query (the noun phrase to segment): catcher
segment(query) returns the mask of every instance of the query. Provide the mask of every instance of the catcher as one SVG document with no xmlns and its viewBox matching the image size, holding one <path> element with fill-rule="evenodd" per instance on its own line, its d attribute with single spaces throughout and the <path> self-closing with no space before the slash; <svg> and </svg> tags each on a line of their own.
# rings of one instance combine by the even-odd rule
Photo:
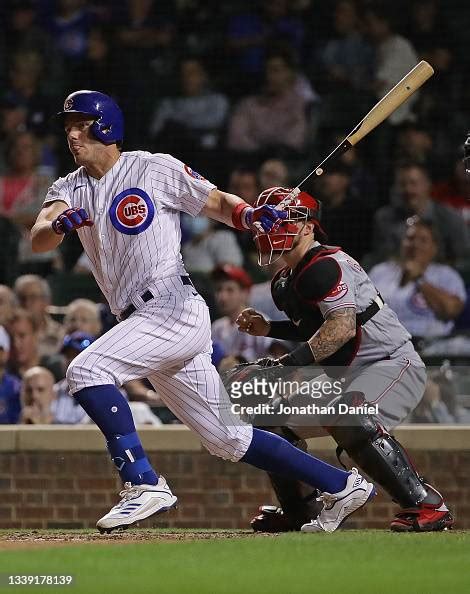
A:
<svg viewBox="0 0 470 594">
<path fill-rule="evenodd" d="M 324 379 L 342 377 L 342 392 L 337 401 L 363 409 L 358 403 L 376 405 L 377 414 L 362 413 L 328 416 L 306 427 L 306 419 L 290 418 L 283 427 L 265 429 L 280 433 L 301 448 L 306 438 L 329 433 L 338 445 L 338 452 L 345 451 L 353 461 L 384 489 L 401 508 L 391 523 L 392 531 L 409 532 L 439 531 L 452 527 L 453 519 L 440 493 L 421 478 L 413 466 L 405 450 L 388 431 L 402 422 L 421 400 L 425 388 L 426 372 L 424 364 L 410 341 L 410 336 L 391 309 L 384 302 L 362 267 L 339 247 L 325 246 L 326 236 L 320 224 L 321 203 L 306 192 L 282 188 L 273 188 L 260 193 L 256 205 L 269 204 L 287 210 L 287 218 L 268 234 L 254 233 L 261 266 L 281 258 L 286 265 L 272 279 L 271 291 L 276 306 L 287 314 L 288 321 L 269 321 L 253 309 L 245 309 L 236 320 L 240 330 L 249 334 L 300 342 L 295 349 L 278 359 L 266 358 L 255 362 L 260 367 L 287 366 L 300 368 L 319 365 L 325 370 Z M 272 473 L 270 477 L 283 509 L 267 506 L 260 508 L 261 514 L 251 522 L 255 531 L 311 530 L 313 513 L 316 507 L 315 493 L 303 494 L 302 484 L 285 480 Z"/>
</svg>

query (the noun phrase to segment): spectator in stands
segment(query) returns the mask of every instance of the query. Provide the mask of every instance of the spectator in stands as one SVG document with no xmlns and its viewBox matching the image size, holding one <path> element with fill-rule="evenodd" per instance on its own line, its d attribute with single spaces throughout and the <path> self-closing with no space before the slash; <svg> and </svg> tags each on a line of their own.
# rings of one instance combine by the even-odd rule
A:
<svg viewBox="0 0 470 594">
<path fill-rule="evenodd" d="M 15 309 L 18 304 L 16 297 L 12 289 L 5 285 L 0 285 L 0 326 L 8 326 L 14 314 Z"/>
<path fill-rule="evenodd" d="M 229 20 L 227 34 L 227 45 L 232 58 L 231 63 L 238 67 L 240 81 L 244 88 L 263 72 L 266 50 L 272 42 L 282 40 L 301 54 L 304 38 L 304 28 L 302 22 L 296 17 L 291 14 L 289 2 L 285 0 L 261 0 L 259 11 L 243 12 L 236 14 Z"/>
<path fill-rule="evenodd" d="M 446 13 L 450 15 L 452 12 L 441 10 L 447 2 L 440 2 L 436 0 L 414 0 L 411 7 L 411 18 L 407 28 L 407 34 L 422 59 L 426 60 L 434 67 L 436 75 L 420 90 L 420 100 L 418 104 L 418 112 L 421 119 L 426 119 L 434 135 L 442 144 L 449 136 L 449 114 L 460 108 L 459 96 L 463 82 L 461 63 L 459 65 L 460 41 L 459 36 L 454 29 L 458 19 L 453 19 L 451 24 L 448 19 Z"/>
<path fill-rule="evenodd" d="M 422 58 L 428 61 L 435 67 L 440 68 L 441 65 L 449 63 L 452 59 L 452 47 L 455 42 L 454 37 L 446 18 L 440 9 L 438 0 L 413 0 L 411 7 L 411 18 L 407 28 L 407 35 Z"/>
<path fill-rule="evenodd" d="M 239 196 L 249 204 L 253 206 L 260 192 L 256 171 L 253 169 L 241 167 L 238 167 L 231 172 L 228 184 L 228 191 Z"/>
<path fill-rule="evenodd" d="M 21 378 L 28 369 L 41 364 L 41 359 L 39 353 L 39 330 L 38 325 L 34 317 L 29 311 L 17 307 L 10 321 L 8 328 L 12 341 L 12 346 L 9 363 L 9 369 L 11 373 Z"/>
<path fill-rule="evenodd" d="M 328 234 L 330 243 L 341 246 L 345 251 L 358 260 L 362 259 L 366 252 L 370 249 L 371 241 L 372 212 L 368 202 L 368 196 L 356 196 L 351 188 L 351 180 L 352 174 L 351 169 L 341 162 L 337 162 L 327 169 L 323 175 L 317 180 L 318 196 L 323 203 L 322 216 L 322 225 Z"/>
<path fill-rule="evenodd" d="M 54 320 L 48 312 L 48 309 L 51 304 L 51 291 L 48 282 L 40 276 L 28 274 L 21 276 L 15 281 L 14 290 L 20 306 L 29 312 L 33 317 L 39 329 L 39 356 L 56 354 L 61 344 L 64 333 L 61 324 Z"/>
<path fill-rule="evenodd" d="M 229 264 L 236 266 L 241 266 L 243 262 L 243 256 L 235 235 L 230 229 L 219 227 L 216 223 L 204 216 L 192 217 L 188 216 L 184 218 L 184 223 L 186 230 L 190 236 L 190 240 L 185 242 L 181 249 L 186 268 L 188 272 L 211 273 L 218 265 Z"/>
<path fill-rule="evenodd" d="M 174 97 L 163 99 L 155 111 L 150 129 L 159 151 L 171 153 L 179 152 L 180 158 L 208 176 L 210 172 L 217 169 L 212 162 L 217 161 L 221 135 L 228 114 L 229 104 L 227 98 L 222 94 L 212 89 L 207 69 L 201 58 L 187 57 L 180 62 L 180 84 L 179 94 Z"/>
<path fill-rule="evenodd" d="M 46 24 L 50 37 L 54 40 L 56 49 L 68 60 L 69 64 L 82 60 L 86 54 L 88 43 L 88 36 L 94 19 L 93 14 L 87 7 L 85 0 L 58 0 L 56 3 L 56 9 Z"/>
<path fill-rule="evenodd" d="M 296 69 L 294 57 L 287 51 L 280 51 L 269 56 L 266 62 L 265 75 L 265 86 L 258 94 L 241 100 L 234 110 L 229 126 L 228 141 L 229 148 L 237 152 L 255 154 L 267 149 L 281 148 L 295 154 L 303 150 L 306 138 L 308 105 L 304 98 L 300 95 L 296 87 Z"/>
<path fill-rule="evenodd" d="M 97 89 L 101 89 L 105 90 L 107 94 L 121 96 L 123 84 L 121 68 L 122 68 L 119 51 L 112 45 L 112 34 L 110 30 L 104 26 L 100 25 L 94 25 L 89 32 L 86 55 L 76 66 L 69 75 L 73 80 L 73 88 Z"/>
<path fill-rule="evenodd" d="M 453 424 L 457 421 L 455 419 L 451 414 L 441 396 L 441 391 L 439 387 L 435 382 L 428 380 L 426 384 L 426 388 L 422 399 L 412 414 L 410 419 L 412 423 L 430 423 Z"/>
<path fill-rule="evenodd" d="M 7 170 L 6 174 L 0 177 L 0 214 L 7 217 L 24 226 L 31 224 L 33 217 L 42 204 L 42 200 L 47 189 L 51 183 L 51 177 L 41 175 L 38 171 L 40 159 L 40 144 L 38 140 L 32 133 L 26 131 L 17 133 L 7 148 L 6 159 Z"/>
<path fill-rule="evenodd" d="M 21 400 L 22 406 L 20 422 L 24 424 L 45 424 L 76 423 L 81 422 L 82 417 L 80 409 L 74 403 L 73 398 L 69 395 L 59 397 L 55 389 L 54 382 L 54 376 L 47 368 L 36 366 L 27 370 L 24 375 L 21 392 Z"/>
<path fill-rule="evenodd" d="M 48 188 L 52 182 L 52 178 L 48 175 L 41 174 L 39 169 L 40 155 L 40 144 L 37 138 L 30 132 L 25 131 L 17 134 L 7 148 L 7 172 L 0 177 L 0 215 L 11 220 L 20 236 L 19 243 L 19 259 L 21 266 L 25 269 L 35 269 L 44 274 L 50 273 L 59 257 L 58 249 L 45 255 L 39 254 L 33 254 L 29 234 L 31 227 L 34 222 Z"/>
<path fill-rule="evenodd" d="M 76 331 L 80 331 L 98 338 L 101 334 L 102 330 L 99 307 L 99 305 L 88 299 L 76 299 L 67 306 L 66 313 L 63 322 L 64 330 L 66 334 L 70 334 Z"/>
<path fill-rule="evenodd" d="M 466 299 L 466 293 L 463 281 L 458 273 L 448 265 L 437 263 L 439 237 L 434 226 L 422 219 L 415 217 L 409 221 L 402 239 L 399 259 L 390 260 L 374 266 L 368 274 L 381 293 L 384 299 L 396 313 L 399 319 L 415 340 L 443 337 L 451 334 L 456 319 L 463 309 Z"/>
<path fill-rule="evenodd" d="M 451 262 L 464 260 L 468 251 L 468 232 L 464 223 L 457 213 L 448 207 L 432 200 L 431 195 L 431 181 L 429 173 L 424 166 L 416 163 L 410 163 L 399 166 L 396 171 L 396 186 L 399 194 L 394 202 L 379 209 L 374 215 L 373 236 L 373 249 L 378 261 L 391 257 L 398 252 L 401 238 L 408 218 L 416 215 L 435 225 L 440 237 L 438 258 Z"/>
<path fill-rule="evenodd" d="M 238 327 L 234 322 L 243 309 L 247 307 L 252 280 L 243 269 L 233 266 L 225 265 L 214 270 L 212 276 L 215 286 L 215 296 L 218 309 L 223 316 L 212 323 L 212 339 L 219 343 L 227 356 L 240 357 L 248 361 L 252 361 L 256 359 L 267 355 L 272 339 L 265 337 L 254 336 L 239 332 Z"/>
<path fill-rule="evenodd" d="M 361 91 L 369 82 L 373 67 L 373 52 L 371 46 L 364 38 L 360 31 L 360 23 L 356 0 L 340 0 L 336 2 L 334 13 L 334 26 L 335 36 L 327 42 L 322 54 L 322 60 L 330 83 L 334 86 L 339 85 L 339 89 L 344 96 L 345 88 L 354 91 Z"/>
<path fill-rule="evenodd" d="M 366 30 L 376 49 L 376 61 L 372 87 L 378 98 L 382 97 L 407 73 L 416 65 L 419 60 L 415 50 L 409 41 L 395 32 L 393 22 L 396 10 L 394 6 L 376 3 L 367 6 L 365 12 L 365 22 Z M 391 125 L 396 125 L 408 120 L 413 120 L 412 108 L 417 99 L 416 93 L 389 116 L 388 121 Z"/>
<path fill-rule="evenodd" d="M 14 424 L 18 422 L 21 408 L 20 399 L 20 389 L 21 383 L 18 378 L 6 372 L 6 368 L 10 352 L 10 339 L 4 327 L 0 325 L 0 424 Z"/>
<path fill-rule="evenodd" d="M 58 402 L 56 410 L 56 422 L 67 424 L 72 424 L 84 422 L 88 417 L 82 408 L 70 394 L 68 384 L 65 375 L 66 370 L 73 359 L 90 345 L 94 341 L 94 337 L 83 332 L 77 331 L 65 336 L 62 343 L 61 353 L 64 359 L 64 371 L 63 378 L 55 384 L 56 397 Z"/>
<path fill-rule="evenodd" d="M 54 47 L 54 42 L 40 22 L 39 9 L 39 2 L 32 0 L 11 0 L 8 3 L 7 20 L 5 32 L 5 43 L 9 52 L 27 51 L 32 50 L 40 53 L 47 65 L 47 87 L 50 94 L 62 93 L 59 81 L 63 72 L 61 59 Z"/>
<path fill-rule="evenodd" d="M 422 164 L 431 170 L 433 164 L 433 139 L 429 129 L 416 123 L 408 122 L 401 126 L 397 134 L 396 149 L 396 154 L 395 159 L 397 164 L 409 162 L 411 161 Z"/>
<path fill-rule="evenodd" d="M 13 55 L 9 64 L 8 82 L 2 95 L 2 100 L 4 104 L 16 109 L 16 119 L 20 117 L 24 124 L 37 132 L 44 131 L 47 125 L 47 119 L 50 114 L 50 102 L 45 95 L 41 87 L 41 83 L 44 72 L 44 59 L 37 50 L 30 49 L 19 51 Z"/>
<path fill-rule="evenodd" d="M 378 196 L 376 175 L 372 167 L 368 164 L 366 159 L 361 152 L 361 148 L 356 145 L 339 157 L 339 162 L 349 168 L 351 174 L 350 187 L 350 192 L 354 195 L 361 197 L 368 205 L 372 206 L 376 204 Z M 334 135 L 333 139 L 329 144 L 326 150 L 329 152 L 336 146 L 344 140 L 344 133 Z"/>
<path fill-rule="evenodd" d="M 453 170 L 451 176 L 447 179 L 433 184 L 431 192 L 433 199 L 440 203 L 452 208 L 459 212 L 463 218 L 468 229 L 470 225 L 470 178 L 465 172 L 465 167 L 460 156 L 454 162 Z"/>
<path fill-rule="evenodd" d="M 258 175 L 259 181 L 259 187 L 260 191 L 268 188 L 277 187 L 288 187 L 289 183 L 289 172 L 287 166 L 283 160 L 274 158 L 272 158 L 263 162 L 259 169 Z"/>
<path fill-rule="evenodd" d="M 258 311 L 263 312 L 267 319 L 278 321 L 288 319 L 285 313 L 277 308 L 273 300 L 271 290 L 271 280 L 278 271 L 285 266 L 281 258 L 262 268 L 266 273 L 267 280 L 254 284 L 251 288 L 249 296 L 249 306 Z"/>
<path fill-rule="evenodd" d="M 127 0 L 113 4 L 115 20 L 123 90 L 120 104 L 126 114 L 126 146 L 140 146 L 143 138 L 149 138 L 149 124 L 155 106 L 153 88 L 160 96 L 162 89 L 170 85 L 177 67 L 176 63 L 178 54 L 176 30 L 177 25 L 174 13 L 174 3 L 170 0 Z M 136 97 L 140 98 L 136 110 Z"/>
<path fill-rule="evenodd" d="M 322 121 L 323 125 L 338 126 L 345 124 L 349 125 L 354 119 L 363 115 L 368 96 L 366 90 L 372 75 L 374 62 L 374 56 L 372 47 L 364 38 L 359 28 L 360 24 L 356 0 L 341 0 L 336 3 L 334 13 L 334 38 L 327 42 L 321 53 L 320 58 L 325 73 Z M 348 93 L 348 102 L 344 101 L 345 93 Z"/>
</svg>

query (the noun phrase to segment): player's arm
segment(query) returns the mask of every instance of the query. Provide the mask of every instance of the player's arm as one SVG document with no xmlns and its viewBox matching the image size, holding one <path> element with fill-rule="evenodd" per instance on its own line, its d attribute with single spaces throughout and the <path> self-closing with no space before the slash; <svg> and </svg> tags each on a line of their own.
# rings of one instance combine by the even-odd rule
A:
<svg viewBox="0 0 470 594">
<path fill-rule="evenodd" d="M 295 324 L 289 320 L 276 321 L 268 320 L 259 312 L 252 308 L 246 308 L 237 316 L 236 323 L 240 331 L 255 336 L 263 336 L 281 340 L 298 341 L 306 340 Z"/>
<path fill-rule="evenodd" d="M 345 307 L 331 312 L 317 332 L 307 341 L 313 355 L 315 361 L 319 362 L 329 357 L 339 350 L 343 345 L 354 337 L 356 333 L 356 309 L 352 307 Z"/>
<path fill-rule="evenodd" d="M 42 208 L 31 231 L 32 248 L 33 252 L 45 252 L 53 250 L 62 242 L 64 235 L 74 230 L 84 226 L 90 226 L 94 223 L 89 219 L 87 212 L 82 208 L 69 208 L 66 202 L 61 200 L 57 200 Z"/>
<path fill-rule="evenodd" d="M 260 226 L 265 232 L 269 232 L 276 223 L 287 216 L 285 212 L 276 210 L 272 205 L 265 205 L 254 208 L 237 196 L 214 188 L 210 192 L 209 196 L 201 214 L 235 228 L 242 230 L 246 230 L 250 229 L 254 226 Z"/>
<path fill-rule="evenodd" d="M 52 228 L 52 223 L 68 206 L 64 201 L 55 201 L 42 208 L 37 217 L 36 221 L 31 230 L 32 251 L 36 253 L 50 251 L 56 248 L 62 241 L 64 236 L 54 232 Z"/>
</svg>

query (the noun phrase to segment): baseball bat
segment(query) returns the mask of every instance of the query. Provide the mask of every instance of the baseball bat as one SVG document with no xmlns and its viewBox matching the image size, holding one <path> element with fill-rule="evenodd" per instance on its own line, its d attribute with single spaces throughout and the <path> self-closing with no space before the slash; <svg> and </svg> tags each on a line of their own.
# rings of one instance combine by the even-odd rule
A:
<svg viewBox="0 0 470 594">
<path fill-rule="evenodd" d="M 430 64 L 425 61 L 421 61 L 392 88 L 367 114 L 335 149 L 304 178 L 298 185 L 296 189 L 302 185 L 314 174 L 321 175 L 328 164 L 346 152 L 380 124 L 415 92 L 433 75 L 434 71 Z"/>
</svg>

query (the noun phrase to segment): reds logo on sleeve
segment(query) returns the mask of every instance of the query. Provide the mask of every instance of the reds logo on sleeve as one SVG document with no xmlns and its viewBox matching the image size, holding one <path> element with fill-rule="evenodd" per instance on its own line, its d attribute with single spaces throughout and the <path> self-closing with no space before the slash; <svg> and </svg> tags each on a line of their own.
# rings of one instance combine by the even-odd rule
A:
<svg viewBox="0 0 470 594">
<path fill-rule="evenodd" d="M 153 220 L 155 212 L 155 207 L 149 195 L 139 188 L 130 188 L 122 192 L 115 197 L 109 209 L 109 216 L 114 227 L 120 232 L 129 235 L 135 235 L 143 232 L 150 226 Z"/>
<path fill-rule="evenodd" d="M 345 282 L 340 282 L 322 301 L 327 302 L 333 302 L 337 301 L 345 296 L 348 292 L 348 286 Z"/>
</svg>

